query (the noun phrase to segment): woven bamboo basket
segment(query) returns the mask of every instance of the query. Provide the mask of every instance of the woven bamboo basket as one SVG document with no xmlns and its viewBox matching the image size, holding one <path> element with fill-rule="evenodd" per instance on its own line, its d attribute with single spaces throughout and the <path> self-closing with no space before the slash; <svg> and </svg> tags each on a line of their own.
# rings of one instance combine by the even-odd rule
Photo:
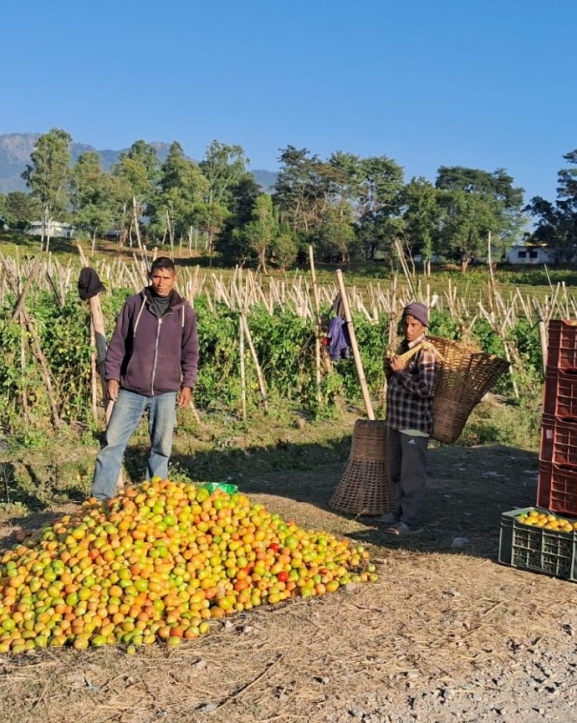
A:
<svg viewBox="0 0 577 723">
<path fill-rule="evenodd" d="M 392 511 L 394 491 L 388 475 L 387 429 L 383 420 L 356 420 L 354 428 L 351 449 L 342 477 L 329 502 L 329 507 L 340 512 L 350 514 L 379 515 Z"/>
<path fill-rule="evenodd" d="M 510 364 L 507 360 L 488 354 L 462 342 L 436 337 L 427 337 L 426 341 L 402 355 L 401 358 L 407 360 L 422 348 L 428 345 L 433 347 L 439 361 L 439 369 L 436 376 L 433 403 L 433 429 L 431 437 L 440 442 L 451 444 L 457 440 L 474 408 L 509 368 Z"/>
</svg>

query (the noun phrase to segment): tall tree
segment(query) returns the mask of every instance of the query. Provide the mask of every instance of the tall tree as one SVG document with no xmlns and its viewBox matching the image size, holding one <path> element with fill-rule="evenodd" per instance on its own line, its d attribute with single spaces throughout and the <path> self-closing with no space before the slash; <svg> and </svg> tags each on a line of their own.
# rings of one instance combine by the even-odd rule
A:
<svg viewBox="0 0 577 723">
<path fill-rule="evenodd" d="M 446 190 L 441 192 L 440 199 L 440 204 L 443 209 L 443 221 L 440 234 L 440 251 L 445 255 L 461 263 L 462 272 L 466 271 L 471 261 L 477 257 L 482 257 L 486 254 L 489 231 L 496 234 L 501 230 L 493 201 L 488 196 L 469 192 L 462 190 Z"/>
<path fill-rule="evenodd" d="M 321 256 L 329 259 L 336 258 L 341 262 L 348 261 L 355 237 L 355 231 L 350 213 L 350 206 L 345 203 L 334 207 L 329 206 L 324 210 L 321 221 L 318 227 L 318 249 Z"/>
<path fill-rule="evenodd" d="M 365 158 L 361 160 L 360 185 L 358 204 L 359 223 L 357 231 L 358 238 L 364 247 L 367 258 L 373 258 L 374 254 L 378 251 L 391 255 L 391 244 L 402 230 L 402 224 L 399 219 L 401 198 L 400 194 L 403 188 L 403 168 L 395 161 L 386 156 Z"/>
<path fill-rule="evenodd" d="M 75 225 L 91 235 L 93 249 L 99 232 L 105 231 L 112 226 L 115 216 L 113 189 L 110 175 L 103 171 L 99 154 L 94 151 L 89 151 L 80 155 L 72 169 L 70 184 L 70 198 L 73 211 Z"/>
<path fill-rule="evenodd" d="M 474 195 L 483 200 L 483 204 L 472 202 L 466 206 L 479 209 L 482 204 L 485 208 L 485 213 L 490 213 L 493 217 L 490 224 L 493 233 L 492 237 L 496 256 L 503 255 L 520 235 L 525 221 L 523 214 L 523 188 L 513 186 L 515 180 L 503 169 L 496 169 L 493 173 L 478 169 L 456 166 L 451 167 L 441 166 L 438 170 L 436 187 L 449 192 L 458 191 Z"/>
<path fill-rule="evenodd" d="M 413 178 L 403 189 L 400 195 L 402 226 L 406 245 L 412 254 L 421 253 L 426 272 L 430 274 L 430 268 L 433 257 L 438 250 L 438 243 L 444 214 L 440 199 L 442 193 L 431 183 L 423 178 Z"/>
<path fill-rule="evenodd" d="M 246 166 L 249 162 L 242 147 L 238 145 L 228 145 L 214 140 L 207 149 L 204 157 L 199 166 L 208 183 L 205 194 L 206 212 L 205 230 L 207 241 L 207 249 L 212 253 L 216 237 L 230 213 L 230 206 L 232 202 L 232 190 L 247 174 Z"/>
<path fill-rule="evenodd" d="M 12 191 L 5 195 L 5 214 L 7 222 L 11 228 L 20 229 L 24 229 L 41 213 L 41 209 L 37 200 L 31 194 L 20 191 Z"/>
<path fill-rule="evenodd" d="M 147 206 L 153 199 L 157 184 L 159 180 L 160 164 L 155 148 L 141 139 L 132 144 L 128 151 L 120 154 L 118 162 L 112 169 L 112 174 L 117 180 L 115 187 L 123 212 L 123 226 L 128 225 L 129 231 L 134 230 L 136 234 L 139 245 L 141 244 L 140 226 L 142 217 L 147 212 Z"/>
<path fill-rule="evenodd" d="M 558 171 L 557 190 L 557 198 L 553 203 L 541 197 L 533 197 L 525 209 L 537 220 L 533 234 L 534 238 L 541 243 L 545 243 L 558 251 L 560 256 L 566 261 L 572 260 L 577 249 L 577 149 L 562 156 L 569 166 Z"/>
<path fill-rule="evenodd" d="M 67 211 L 68 199 L 67 193 L 71 159 L 70 148 L 72 137 L 64 130 L 55 128 L 39 137 L 31 154 L 30 161 L 22 175 L 32 195 L 41 204 L 43 229 L 41 240 L 41 249 L 44 248 L 44 240 L 51 222 L 57 217 L 61 220 L 65 220 Z"/>
<path fill-rule="evenodd" d="M 273 198 L 274 204 L 278 211 L 280 222 L 289 226 L 293 233 L 301 232 L 305 235 L 314 230 L 329 200 L 329 191 L 327 179 L 327 166 L 316 156 L 310 156 L 310 152 L 306 149 L 298 149 L 290 145 L 281 151 L 279 161 L 281 166 L 273 192 Z"/>
<path fill-rule="evenodd" d="M 257 198 L 253 211 L 251 220 L 239 231 L 245 238 L 249 247 L 256 257 L 258 261 L 258 269 L 266 274 L 268 260 L 272 251 L 273 244 L 278 232 L 278 226 L 273 214 L 273 208 L 271 196 L 265 193 L 261 193 Z"/>
<path fill-rule="evenodd" d="M 174 142 L 170 145 L 167 158 L 161 168 L 160 180 L 158 190 L 149 208 L 149 213 L 152 227 L 161 228 L 167 232 L 172 245 L 175 238 L 186 235 L 192 229 L 197 229 L 202 223 L 206 215 L 206 210 L 204 198 L 208 190 L 208 181 L 202 173 L 197 163 L 187 158 L 182 148 L 178 142 Z"/>
<path fill-rule="evenodd" d="M 218 235 L 216 242 L 216 248 L 221 254 L 226 263 L 243 265 L 253 258 L 253 253 L 245 235 L 241 231 L 243 227 L 251 221 L 255 207 L 257 198 L 261 195 L 262 191 L 252 175 L 246 174 L 231 190 L 231 200 L 228 207 L 228 215 L 221 231 Z"/>
</svg>

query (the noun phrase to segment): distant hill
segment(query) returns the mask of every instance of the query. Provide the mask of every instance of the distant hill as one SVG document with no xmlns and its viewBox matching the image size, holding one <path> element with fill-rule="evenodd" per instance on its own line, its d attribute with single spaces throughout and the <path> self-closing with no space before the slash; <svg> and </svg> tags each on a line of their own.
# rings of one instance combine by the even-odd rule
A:
<svg viewBox="0 0 577 723">
<path fill-rule="evenodd" d="M 30 159 L 30 155 L 40 134 L 36 133 L 13 133 L 9 134 L 0 134 L 0 193 L 6 193 L 17 190 L 27 191 L 26 186 L 21 176 Z M 74 142 L 71 147 L 71 153 L 73 162 L 83 153 L 89 151 L 99 152 L 104 170 L 109 170 L 118 160 L 119 154 L 129 149 L 113 150 L 98 150 L 92 145 Z M 266 170 L 256 170 L 251 172 L 264 191 L 270 192 L 272 186 L 276 180 L 277 174 Z M 149 145 L 154 147 L 161 162 L 166 159 L 170 144 L 162 142 L 153 142 Z"/>
<path fill-rule="evenodd" d="M 266 170 L 252 170 L 251 172 L 257 183 L 262 187 L 265 192 L 270 193 L 278 177 L 278 173 Z"/>
</svg>

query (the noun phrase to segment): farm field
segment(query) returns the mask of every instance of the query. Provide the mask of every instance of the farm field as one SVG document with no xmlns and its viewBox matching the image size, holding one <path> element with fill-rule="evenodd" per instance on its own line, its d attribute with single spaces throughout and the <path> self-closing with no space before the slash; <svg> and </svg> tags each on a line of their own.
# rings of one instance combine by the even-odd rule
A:
<svg viewBox="0 0 577 723">
<path fill-rule="evenodd" d="M 254 501 L 305 528 L 326 531 L 366 546 L 378 570 L 377 583 L 353 584 L 332 594 L 262 607 L 213 623 L 210 633 L 173 649 L 158 643 L 128 655 L 122 646 L 87 650 L 51 649 L 15 658 L 0 654 L 0 720 L 15 723 L 42 719 L 48 723 L 128 723 L 208 721 L 292 721 L 369 723 L 443 720 L 562 721 L 574 716 L 576 618 L 573 583 L 504 567 L 498 563 L 500 513 L 535 504 L 543 376 L 536 308 L 553 318 L 576 314 L 570 272 L 499 272 L 492 281 L 487 272 L 405 279 L 344 269 L 376 416 L 382 416 L 382 352 L 392 320 L 415 284 L 424 296 L 439 295 L 435 334 L 459 334 L 466 330 L 491 353 L 511 353 L 513 369 L 489 400 L 476 407 L 457 445 L 432 447 L 426 532 L 407 541 L 388 538 L 371 518 L 342 515 L 327 507 L 348 458 L 354 422 L 365 415 L 352 361 L 323 374 L 322 405 L 314 405 L 314 310 L 309 279 L 302 273 L 264 278 L 245 271 L 215 270 L 182 260 L 182 287 L 199 311 L 200 329 L 210 362 L 203 367 L 195 394 L 196 408 L 180 411 L 171 466 L 172 479 L 234 483 Z M 1 258 L 4 353 L 0 373 L 4 389 L 0 446 L 0 549 L 12 545 L 20 528 L 33 530 L 77 509 L 88 494 L 102 423 L 85 312 L 74 295 L 79 262 L 74 249 L 57 249 L 45 267 L 34 268 L 34 257 L 23 252 Z M 116 259 L 112 248 L 95 260 L 110 293 L 102 302 L 109 326 L 125 292 L 141 287 L 143 266 L 137 258 Z M 238 318 L 244 312 L 256 346 L 242 389 L 238 380 Z M 125 462 L 125 478 L 135 484 L 142 480 L 147 442 L 143 427 L 130 443 Z M 318 269 L 324 314 L 335 293 L 334 270 Z M 29 319 L 12 317 L 28 277 L 32 280 L 26 300 Z M 254 367 L 260 363 L 269 396 L 266 412 Z M 43 393 L 46 379 L 53 381 L 54 395 Z M 40 365 L 38 345 L 46 352 Z"/>
<path fill-rule="evenodd" d="M 217 622 L 209 634 L 174 649 L 155 644 L 129 657 L 119 646 L 88 651 L 50 650 L 15 659 L 1 656 L 0 694 L 2 721 L 13 723 L 42 719 L 50 723 L 71 721 L 133 723 L 153 721 L 339 721 L 478 720 L 568 720 L 574 700 L 574 632 L 577 628 L 573 583 L 508 568 L 497 563 L 500 513 L 534 503 L 537 474 L 537 446 L 437 446 L 431 453 L 430 502 L 425 533 L 408 541 L 391 540 L 368 518 L 356 519 L 333 512 L 326 505 L 341 475 L 350 449 L 352 427 L 362 410 L 350 407 L 341 421 L 284 426 L 276 423 L 240 425 L 224 418 L 205 418 L 197 428 L 180 426 L 172 465 L 176 474 L 186 474 L 195 479 L 232 481 L 254 500 L 305 528 L 323 529 L 367 544 L 378 567 L 379 582 L 357 585 L 316 599 L 291 601 L 258 609 Z M 72 503 L 19 516 L 14 508 L 4 510 L 0 532 L 5 547 L 19 526 L 35 527 L 76 506 Z M 147 440 L 140 433 L 130 446 L 127 468 L 136 480 Z M 507 410 L 490 407 L 474 414 L 496 424 Z M 81 498 L 89 482 L 81 477 L 69 490 L 70 499 Z M 454 538 L 467 538 L 462 547 L 454 547 Z M 27 465 L 42 464 L 28 457 Z"/>
</svg>

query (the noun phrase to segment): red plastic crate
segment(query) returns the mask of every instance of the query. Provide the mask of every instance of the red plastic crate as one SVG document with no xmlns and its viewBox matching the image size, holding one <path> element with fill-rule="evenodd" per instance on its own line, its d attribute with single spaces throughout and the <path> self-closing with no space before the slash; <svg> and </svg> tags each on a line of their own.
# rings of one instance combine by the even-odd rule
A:
<svg viewBox="0 0 577 723">
<path fill-rule="evenodd" d="M 577 320 L 551 320 L 548 325 L 547 366 L 557 369 L 577 369 Z"/>
<path fill-rule="evenodd" d="M 542 420 L 540 454 L 540 460 L 560 465 L 572 466 L 577 468 L 577 420 L 568 420 L 543 413 Z"/>
<path fill-rule="evenodd" d="M 577 518 L 577 468 L 566 467 L 541 460 L 539 464 L 539 474 L 536 506 L 545 509 Z"/>
<path fill-rule="evenodd" d="M 552 368 L 548 368 L 546 374 L 543 403 L 543 413 L 565 418 L 574 418 L 577 423 L 577 370 L 563 370 Z"/>
</svg>

